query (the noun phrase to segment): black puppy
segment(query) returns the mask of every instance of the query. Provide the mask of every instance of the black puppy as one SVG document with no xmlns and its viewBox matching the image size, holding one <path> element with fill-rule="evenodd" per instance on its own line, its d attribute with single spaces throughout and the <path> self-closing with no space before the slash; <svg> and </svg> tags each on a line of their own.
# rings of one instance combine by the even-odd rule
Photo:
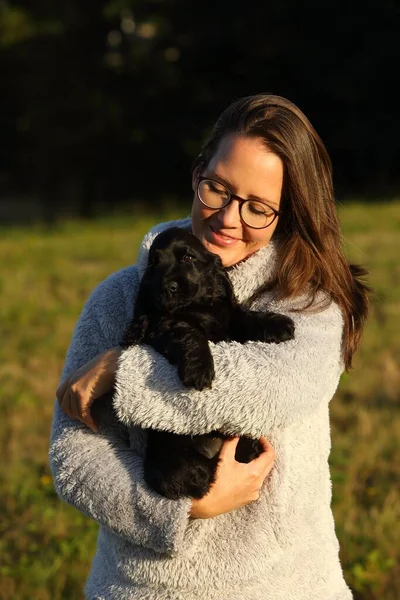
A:
<svg viewBox="0 0 400 600">
<path fill-rule="evenodd" d="M 207 341 L 217 342 L 230 339 L 242 343 L 250 340 L 277 343 L 294 338 L 294 324 L 290 318 L 271 312 L 250 311 L 239 304 L 235 298 L 231 281 L 218 256 L 206 250 L 196 237 L 183 229 L 171 228 L 159 234 L 155 239 L 149 251 L 148 265 L 141 282 L 132 320 L 120 345 L 125 348 L 140 343 L 149 344 L 178 367 L 178 374 L 185 386 L 200 390 L 211 386 L 215 374 L 213 360 Z M 175 500 L 184 496 L 200 498 L 206 494 L 215 477 L 219 451 L 226 436 L 216 431 L 202 435 L 179 435 L 164 431 L 148 430 L 148 437 L 144 470 L 144 477 L 149 486 L 162 495 Z M 240 462 L 249 462 L 260 454 L 259 441 L 244 436 L 239 439 L 235 457 Z"/>
</svg>

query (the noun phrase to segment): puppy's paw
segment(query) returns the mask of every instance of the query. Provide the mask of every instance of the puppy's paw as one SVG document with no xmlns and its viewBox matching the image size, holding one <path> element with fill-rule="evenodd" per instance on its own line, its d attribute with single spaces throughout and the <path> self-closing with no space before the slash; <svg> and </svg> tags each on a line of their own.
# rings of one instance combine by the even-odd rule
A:
<svg viewBox="0 0 400 600">
<path fill-rule="evenodd" d="M 178 374 L 183 384 L 187 387 L 193 387 L 200 391 L 206 388 L 210 388 L 215 375 L 214 364 L 211 354 L 195 358 L 188 358 L 181 363 L 178 367 Z"/>
<path fill-rule="evenodd" d="M 260 455 L 262 451 L 262 447 L 257 439 L 252 439 L 247 436 L 242 436 L 239 440 L 238 444 L 236 448 L 235 457 L 235 461 L 243 463 L 249 463 Z"/>
<path fill-rule="evenodd" d="M 122 341 L 120 342 L 120 346 L 125 349 L 131 346 L 136 345 L 142 342 L 144 338 L 146 331 L 148 327 L 148 315 L 142 315 L 137 318 L 133 318 L 124 334 Z"/>
<path fill-rule="evenodd" d="M 295 327 L 293 320 L 286 316 L 275 313 L 269 313 L 266 317 L 263 330 L 259 332 L 263 337 L 262 341 L 270 343 L 279 343 L 294 339 Z"/>
<path fill-rule="evenodd" d="M 246 317 L 245 329 L 246 335 L 246 341 L 260 341 L 268 343 L 279 343 L 293 339 L 295 328 L 293 321 L 289 317 L 276 313 L 249 312 Z"/>
</svg>

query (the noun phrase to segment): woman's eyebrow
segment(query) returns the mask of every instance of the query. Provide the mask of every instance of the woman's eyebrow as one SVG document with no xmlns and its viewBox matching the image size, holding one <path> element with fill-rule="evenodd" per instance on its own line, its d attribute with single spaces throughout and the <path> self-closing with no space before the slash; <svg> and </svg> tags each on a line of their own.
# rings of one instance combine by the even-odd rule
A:
<svg viewBox="0 0 400 600">
<path fill-rule="evenodd" d="M 251 200 L 251 199 L 259 201 L 268 205 L 271 205 L 279 209 L 279 205 L 274 201 L 266 199 L 267 198 L 262 198 L 252 194 L 251 193 L 247 199 Z M 231 188 L 232 187 L 230 183 L 221 176 L 215 172 L 211 172 L 207 177 L 214 178 L 224 184 L 229 188 L 229 191 L 232 191 Z"/>
</svg>

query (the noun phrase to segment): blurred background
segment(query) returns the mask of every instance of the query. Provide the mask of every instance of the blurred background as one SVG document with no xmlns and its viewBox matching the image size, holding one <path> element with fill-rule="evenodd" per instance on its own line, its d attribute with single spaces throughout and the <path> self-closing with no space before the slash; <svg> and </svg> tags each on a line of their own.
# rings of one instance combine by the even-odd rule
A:
<svg viewBox="0 0 400 600">
<path fill-rule="evenodd" d="M 400 364 L 400 230 L 399 157 L 400 122 L 396 84 L 398 80 L 400 8 L 395 0 L 372 2 L 286 0 L 251 3 L 199 0 L 65 0 L 61 3 L 0 0 L 0 422 L 0 600 L 39 600 L 80 599 L 95 547 L 97 525 L 57 499 L 46 460 L 54 395 L 74 325 L 89 292 L 110 273 L 134 262 L 142 235 L 157 222 L 189 214 L 191 199 L 190 165 L 220 112 L 236 97 L 265 91 L 288 97 L 305 112 L 325 142 L 333 162 L 335 186 L 348 259 L 367 265 L 374 292 L 372 315 L 351 374 L 344 376 L 331 406 L 333 506 L 343 568 L 356 600 L 398 600 L 400 596 Z"/>
</svg>

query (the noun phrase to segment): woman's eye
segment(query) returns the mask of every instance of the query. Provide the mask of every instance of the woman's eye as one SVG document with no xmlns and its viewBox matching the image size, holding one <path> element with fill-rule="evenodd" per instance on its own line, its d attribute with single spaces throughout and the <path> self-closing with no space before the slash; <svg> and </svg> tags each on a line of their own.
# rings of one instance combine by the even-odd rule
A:
<svg viewBox="0 0 400 600">
<path fill-rule="evenodd" d="M 273 211 L 267 206 L 260 203 L 249 203 L 248 206 L 248 210 L 252 213 L 258 215 L 271 216 L 273 215 Z"/>
<path fill-rule="evenodd" d="M 268 214 L 268 211 L 267 211 L 259 206 L 250 204 L 249 207 L 250 212 L 254 213 L 252 214 L 263 215 Z"/>
<path fill-rule="evenodd" d="M 228 195 L 226 189 L 221 186 L 217 186 L 211 183 L 208 184 L 209 188 L 209 189 L 212 193 L 217 194 L 222 197 L 226 197 Z"/>
</svg>

